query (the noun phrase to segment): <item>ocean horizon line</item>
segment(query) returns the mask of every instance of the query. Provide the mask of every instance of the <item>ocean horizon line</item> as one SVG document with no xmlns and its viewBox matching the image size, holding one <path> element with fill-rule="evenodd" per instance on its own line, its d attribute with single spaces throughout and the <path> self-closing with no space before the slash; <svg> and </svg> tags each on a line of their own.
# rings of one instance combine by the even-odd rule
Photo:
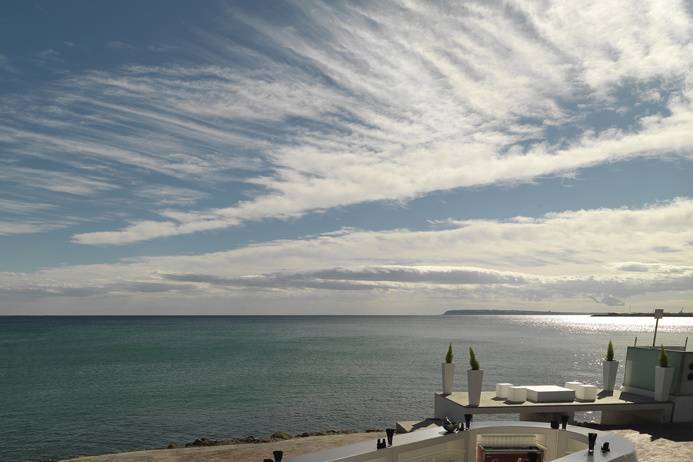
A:
<svg viewBox="0 0 693 462">
<path fill-rule="evenodd" d="M 446 316 L 444 312 L 437 314 L 20 314 L 0 314 L 0 318 L 37 318 L 41 317 L 46 318 L 58 318 L 62 317 L 67 318 L 89 317 L 110 318 L 138 318 L 193 317 L 242 317 L 246 318 L 261 317 L 368 317 L 437 317 Z M 544 313 L 539 313 L 525 314 L 519 311 L 517 315 L 530 316 L 556 315 L 573 316 L 585 316 L 595 314 L 592 312 L 578 313 L 572 312 L 565 313 L 561 312 L 551 311 Z M 465 316 L 502 316 L 513 315 L 512 313 L 473 313 Z M 456 315 L 446 315 L 449 316 L 458 316 Z"/>
</svg>

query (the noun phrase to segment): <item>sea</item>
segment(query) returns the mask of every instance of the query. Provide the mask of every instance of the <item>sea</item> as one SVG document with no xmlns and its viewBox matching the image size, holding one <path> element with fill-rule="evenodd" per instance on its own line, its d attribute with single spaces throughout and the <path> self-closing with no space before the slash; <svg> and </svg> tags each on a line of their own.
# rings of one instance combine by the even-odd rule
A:
<svg viewBox="0 0 693 462">
<path fill-rule="evenodd" d="M 610 339 L 614 343 L 616 359 L 621 360 L 617 384 L 621 382 L 627 345 L 653 343 L 654 319 L 560 315 L 465 315 L 459 316 L 256 316 L 110 317 L 0 317 L 0 460 L 54 459 L 160 447 L 204 437 L 222 439 L 250 436 L 265 437 L 276 431 L 294 433 L 333 430 L 360 430 L 391 427 L 396 421 L 426 418 L 433 414 L 433 393 L 441 390 L 441 365 L 448 347 L 452 342 L 457 366 L 455 389 L 465 390 L 469 346 L 475 350 L 484 372 L 484 389 L 493 389 L 496 382 L 523 384 L 562 384 L 566 381 L 601 383 L 601 362 Z M 683 345 L 687 336 L 693 336 L 693 318 L 663 318 L 659 324 L 657 344 Z"/>
</svg>

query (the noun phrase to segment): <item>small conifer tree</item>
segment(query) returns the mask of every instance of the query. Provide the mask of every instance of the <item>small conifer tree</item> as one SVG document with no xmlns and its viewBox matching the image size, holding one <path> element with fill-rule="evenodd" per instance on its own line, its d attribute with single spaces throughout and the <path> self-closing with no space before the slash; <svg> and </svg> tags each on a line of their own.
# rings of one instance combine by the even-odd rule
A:
<svg viewBox="0 0 693 462">
<path fill-rule="evenodd" d="M 475 354 L 474 350 L 470 347 L 469 350 L 470 364 L 471 370 L 479 370 L 480 366 Z"/>
<path fill-rule="evenodd" d="M 664 349 L 663 345 L 661 345 L 659 359 L 659 366 L 664 368 L 668 367 L 668 358 L 667 354 Z"/>
<path fill-rule="evenodd" d="M 609 361 L 613 361 L 614 359 L 614 353 L 612 341 L 610 340 L 608 344 L 607 352 L 606 356 L 606 360 Z"/>
<path fill-rule="evenodd" d="M 450 342 L 449 346 L 445 359 L 446 363 L 451 364 L 453 361 L 453 352 L 451 343 Z"/>
</svg>

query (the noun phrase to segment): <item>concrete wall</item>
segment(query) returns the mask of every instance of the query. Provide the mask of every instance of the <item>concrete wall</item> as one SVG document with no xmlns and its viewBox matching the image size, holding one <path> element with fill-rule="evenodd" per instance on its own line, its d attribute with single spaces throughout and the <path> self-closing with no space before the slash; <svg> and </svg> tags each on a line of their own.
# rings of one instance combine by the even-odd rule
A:
<svg viewBox="0 0 693 462">
<path fill-rule="evenodd" d="M 672 396 L 671 398 L 674 403 L 674 407 L 672 419 L 673 422 L 693 422 L 693 396 Z"/>
</svg>

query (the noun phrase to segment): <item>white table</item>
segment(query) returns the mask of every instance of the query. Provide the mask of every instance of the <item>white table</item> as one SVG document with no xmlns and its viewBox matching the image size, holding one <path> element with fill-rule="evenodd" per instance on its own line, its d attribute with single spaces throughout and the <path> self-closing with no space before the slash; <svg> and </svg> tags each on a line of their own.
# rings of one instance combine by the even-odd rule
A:
<svg viewBox="0 0 693 462">
<path fill-rule="evenodd" d="M 570 389 L 554 385 L 536 385 L 531 386 L 525 386 L 527 393 L 527 399 L 532 402 L 537 403 L 568 402 L 574 401 L 575 397 L 575 391 Z"/>
</svg>

